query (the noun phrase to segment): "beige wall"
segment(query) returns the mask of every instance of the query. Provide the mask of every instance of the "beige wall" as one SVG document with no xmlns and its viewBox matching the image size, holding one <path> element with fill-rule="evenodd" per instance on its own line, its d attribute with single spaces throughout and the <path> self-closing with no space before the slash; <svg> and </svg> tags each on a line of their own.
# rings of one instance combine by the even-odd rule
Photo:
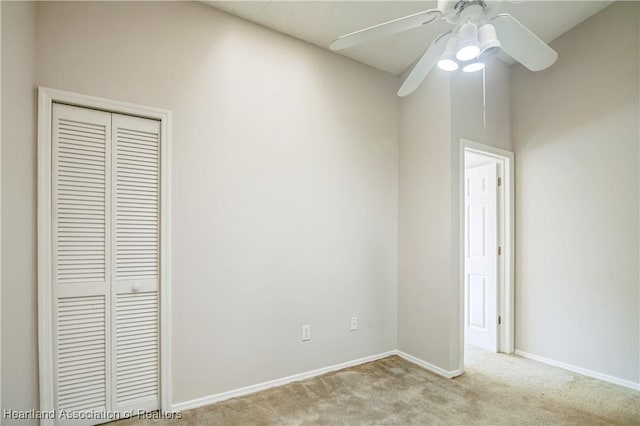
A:
<svg viewBox="0 0 640 426">
<path fill-rule="evenodd" d="M 451 120 L 450 76 L 443 71 L 435 70 L 413 94 L 400 101 L 399 206 L 398 263 L 398 349 L 445 369 L 450 370 L 450 334 L 449 325 L 452 319 L 450 298 L 450 256 L 451 196 L 450 192 Z"/>
<path fill-rule="evenodd" d="M 36 94 L 33 84 L 35 80 L 36 48 L 35 32 L 36 26 L 36 4 L 28 2 L 2 2 L 2 20 L 1 24 L 2 80 L 2 148 L 1 182 L 2 206 L 2 301 L 1 360 L 2 408 L 27 409 L 37 407 L 38 399 L 37 339 L 36 302 L 36 158 L 35 130 Z"/>
<path fill-rule="evenodd" d="M 459 180 L 460 138 L 511 150 L 510 107 L 510 68 L 498 60 L 488 63 L 485 84 L 481 72 L 472 74 L 459 73 L 449 74 L 436 69 L 414 94 L 402 99 L 400 103 L 399 226 L 398 321 L 398 341 L 399 349 L 447 371 L 455 371 L 460 367 L 459 346 L 460 285 L 459 276 Z M 483 102 L 483 92 L 486 88 L 486 98 Z"/>
<path fill-rule="evenodd" d="M 451 89 L 451 116 L 452 138 L 453 143 L 459 145 L 460 138 L 512 151 L 511 130 L 511 67 L 501 60 L 494 58 L 488 61 L 483 75 L 482 71 L 467 74 L 458 72 L 452 80 Z"/>
<path fill-rule="evenodd" d="M 37 77 L 29 73 L 19 76 L 22 90 L 2 98 L 20 103 L 21 112 L 14 110 L 16 125 L 20 124 L 21 139 L 3 145 L 3 261 L 3 290 L 3 330 L 16 330 L 3 336 L 3 408 L 36 406 L 35 251 L 35 153 L 32 84 L 173 110 L 173 275 L 173 358 L 174 402 L 180 402 L 394 349 L 396 345 L 397 215 L 397 152 L 398 108 L 395 77 L 196 3 L 43 2 L 37 5 Z M 30 25 L 12 42 L 33 45 L 34 26 Z M 301 325 L 312 324 L 312 342 L 300 343 Z M 2 18 L 17 27 L 16 14 L 6 7 Z M 359 316 L 359 331 L 349 332 L 349 317 Z M 3 65 L 10 62 L 3 49 Z M 24 69 L 33 69 L 33 57 Z M 18 8 L 32 11 L 33 5 Z"/>
<path fill-rule="evenodd" d="M 516 232 L 517 236 L 516 293 L 516 347 L 526 352 L 638 383 L 640 359 L 639 252 L 639 38 L 640 5 L 634 1 L 614 4 L 554 41 L 551 46 L 560 54 L 557 63 L 545 72 L 531 73 L 519 66 L 513 69 L 513 131 L 516 154 Z"/>
</svg>

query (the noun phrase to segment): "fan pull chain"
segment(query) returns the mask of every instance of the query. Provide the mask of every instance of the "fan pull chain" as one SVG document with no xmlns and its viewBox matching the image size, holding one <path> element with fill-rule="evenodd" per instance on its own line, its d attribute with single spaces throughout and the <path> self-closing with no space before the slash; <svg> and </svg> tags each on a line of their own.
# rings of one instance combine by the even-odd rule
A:
<svg viewBox="0 0 640 426">
<path fill-rule="evenodd" d="M 483 128 L 486 129 L 486 67 L 484 67 L 482 71 L 483 75 Z"/>
</svg>

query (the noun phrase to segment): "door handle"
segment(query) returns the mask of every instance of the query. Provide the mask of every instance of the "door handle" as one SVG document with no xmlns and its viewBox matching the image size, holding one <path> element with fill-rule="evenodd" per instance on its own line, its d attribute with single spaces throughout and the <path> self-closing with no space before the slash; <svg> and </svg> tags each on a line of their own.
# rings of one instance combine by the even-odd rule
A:
<svg viewBox="0 0 640 426">
<path fill-rule="evenodd" d="M 138 292 L 142 289 L 141 288 L 140 284 L 134 284 L 132 287 L 132 291 L 134 292 Z"/>
</svg>

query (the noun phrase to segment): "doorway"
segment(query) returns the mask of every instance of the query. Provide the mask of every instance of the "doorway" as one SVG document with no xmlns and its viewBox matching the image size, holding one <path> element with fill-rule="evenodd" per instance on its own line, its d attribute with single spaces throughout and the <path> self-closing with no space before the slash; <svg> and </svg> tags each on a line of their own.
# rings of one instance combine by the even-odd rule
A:
<svg viewBox="0 0 640 426">
<path fill-rule="evenodd" d="M 169 138 L 171 112 L 41 87 L 39 91 L 38 167 L 38 317 L 40 409 L 45 412 L 65 410 L 74 419 L 86 419 L 98 423 L 125 417 L 130 413 L 171 409 L 170 330 L 170 201 Z M 51 424 L 54 419 L 45 419 L 42 424 Z"/>
<path fill-rule="evenodd" d="M 462 223 L 461 232 L 461 343 L 464 358 L 464 349 L 478 348 L 492 352 L 512 353 L 514 349 L 514 328 L 513 237 L 514 233 L 513 220 L 513 153 L 486 145 L 464 140 L 461 147 L 462 160 L 461 175 L 461 198 L 460 203 Z"/>
</svg>

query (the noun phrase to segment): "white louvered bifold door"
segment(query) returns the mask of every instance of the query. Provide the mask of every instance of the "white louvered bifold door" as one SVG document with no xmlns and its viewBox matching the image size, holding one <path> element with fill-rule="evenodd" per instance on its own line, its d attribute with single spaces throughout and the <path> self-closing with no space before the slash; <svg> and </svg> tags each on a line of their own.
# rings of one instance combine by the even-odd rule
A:
<svg viewBox="0 0 640 426">
<path fill-rule="evenodd" d="M 110 331 L 110 221 L 110 201 L 111 113 L 58 104 L 54 104 L 52 112 L 52 206 L 53 324 L 54 397 L 57 410 L 84 411 L 109 409 L 111 396 Z"/>
<path fill-rule="evenodd" d="M 113 409 L 120 411 L 135 409 L 155 410 L 159 408 L 159 242 L 159 226 L 160 220 L 159 201 L 160 187 L 159 152 L 160 122 L 153 120 L 117 114 L 112 114 L 113 143 L 112 210 L 114 218 L 113 225 L 112 301 L 113 307 L 112 333 L 113 339 L 112 353 L 113 365 Z"/>
<path fill-rule="evenodd" d="M 160 192 L 160 121 L 54 103 L 52 113 L 52 211 L 53 319 L 52 323 L 55 409 L 83 412 L 156 410 L 160 408 L 160 332 L 159 328 Z M 106 419 L 83 419 L 78 423 L 97 424 Z"/>
</svg>

